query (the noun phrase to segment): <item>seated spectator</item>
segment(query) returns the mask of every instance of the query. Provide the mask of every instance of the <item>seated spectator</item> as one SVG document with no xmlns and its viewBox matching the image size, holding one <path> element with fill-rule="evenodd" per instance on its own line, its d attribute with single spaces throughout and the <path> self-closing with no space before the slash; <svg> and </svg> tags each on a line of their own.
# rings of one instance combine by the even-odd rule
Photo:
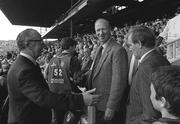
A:
<svg viewBox="0 0 180 124">
<path fill-rule="evenodd" d="M 152 81 L 150 89 L 151 89 L 151 95 L 150 97 L 154 108 L 160 112 L 161 112 L 161 118 L 154 122 L 153 124 L 180 124 L 180 67 L 174 66 L 163 66 L 165 67 L 160 67 L 157 71 L 152 74 Z"/>
<path fill-rule="evenodd" d="M 84 57 L 83 58 L 81 71 L 85 72 L 84 73 L 88 71 L 89 71 L 90 68 L 93 60 L 92 61 L 91 54 L 91 49 L 89 48 L 84 48 Z"/>
</svg>

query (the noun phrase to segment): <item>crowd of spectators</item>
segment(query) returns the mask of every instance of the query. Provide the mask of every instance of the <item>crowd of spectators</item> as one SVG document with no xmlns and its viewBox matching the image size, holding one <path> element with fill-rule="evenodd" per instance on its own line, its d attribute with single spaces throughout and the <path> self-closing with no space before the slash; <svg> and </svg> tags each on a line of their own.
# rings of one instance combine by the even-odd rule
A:
<svg viewBox="0 0 180 124">
<path fill-rule="evenodd" d="M 122 45 L 125 41 L 125 37 L 127 33 L 131 27 L 139 25 L 143 25 L 148 27 L 154 30 L 157 36 L 161 33 L 166 25 L 168 18 L 163 18 L 161 19 L 157 19 L 152 21 L 148 21 L 141 23 L 138 21 L 133 25 L 124 24 L 124 26 L 122 27 L 113 27 L 112 31 L 112 35 L 114 39 L 116 39 L 117 42 Z M 91 53 L 92 54 L 88 54 L 91 56 L 92 60 L 97 47 L 100 45 L 95 34 L 78 34 L 74 36 L 74 39 L 78 41 L 77 49 L 76 50 L 78 54 L 78 58 L 83 61 L 84 58 L 87 58 L 84 56 L 88 56 L 86 54 L 87 51 Z M 61 39 L 58 40 L 54 42 L 55 41 L 52 41 L 47 43 L 45 48 L 43 50 L 42 54 L 38 59 L 38 61 L 40 65 L 43 69 L 45 68 L 49 61 L 55 54 L 59 49 L 60 51 L 60 45 L 59 43 Z M 3 66 L 6 65 L 10 66 L 15 59 L 17 54 L 17 52 L 12 51 L 8 51 L 6 56 L 1 55 L 0 57 L 1 63 L 1 69 L 0 70 L 2 70 Z M 165 42 L 162 43 L 162 44 L 163 45 Z M 164 48 L 162 49 L 165 50 Z M 166 51 L 162 51 L 164 52 Z"/>
<path fill-rule="evenodd" d="M 165 18 L 159 19 L 157 19 L 152 21 L 148 21 L 141 23 L 138 21 L 133 25 L 124 24 L 124 26 L 122 27 L 113 27 L 112 31 L 112 35 L 116 40 L 119 44 L 123 45 L 124 41 L 125 41 L 125 37 L 127 33 L 131 27 L 139 25 L 143 25 L 148 27 L 154 30 L 157 36 L 161 33 L 166 25 L 166 24 L 169 19 L 164 17 Z M 84 50 L 85 48 L 89 48 L 91 51 L 92 58 L 96 50 L 97 46 L 99 46 L 100 45 L 95 34 L 78 34 L 74 36 L 74 39 L 78 41 L 77 50 L 77 52 L 80 60 L 81 59 L 84 57 Z M 60 47 L 59 43 L 58 42 L 62 39 L 59 39 L 59 41 L 52 42 L 48 42 L 42 53 L 41 57 L 38 59 L 41 66 L 43 65 L 51 59 L 59 49 Z M 10 64 L 15 60 L 17 53 L 18 52 L 10 51 L 4 56 L 2 55 L 0 56 L 1 62 L 2 65 L 7 58 L 9 62 L 10 61 L 11 61 Z"/>
</svg>

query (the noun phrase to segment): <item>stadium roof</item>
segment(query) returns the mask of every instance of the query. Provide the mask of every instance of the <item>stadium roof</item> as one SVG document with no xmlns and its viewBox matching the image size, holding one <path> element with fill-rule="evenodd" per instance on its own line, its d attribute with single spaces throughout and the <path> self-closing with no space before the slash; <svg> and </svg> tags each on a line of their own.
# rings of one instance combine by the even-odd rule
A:
<svg viewBox="0 0 180 124">
<path fill-rule="evenodd" d="M 13 25 L 23 25 L 30 26 L 47 27 L 51 27 L 49 31 L 45 34 L 45 38 L 56 38 L 66 36 L 70 34 L 70 27 L 71 19 L 74 27 L 73 29 L 75 33 L 82 32 L 90 31 L 93 27 L 92 25 L 94 21 L 104 10 L 113 5 L 126 6 L 128 7 L 121 11 L 120 11 L 113 15 L 108 15 L 113 23 L 118 24 L 122 22 L 130 19 L 130 20 L 137 17 L 147 15 L 148 17 L 150 13 L 154 15 L 165 10 L 165 9 L 169 11 L 174 8 L 169 4 L 176 2 L 175 1 L 179 3 L 179 0 L 144 0 L 143 2 L 139 2 L 139 0 L 0 0 L 0 8 L 9 20 Z M 160 10 L 161 6 L 165 6 L 164 8 Z"/>
<path fill-rule="evenodd" d="M 77 4 L 84 0 L 0 0 L 0 8 L 2 11 L 13 25 L 18 25 L 33 26 L 48 27 L 52 26 L 55 22 L 65 16 L 65 14 L 71 7 L 71 5 Z M 97 3 L 105 0 L 88 0 L 88 3 Z M 110 1 L 112 0 L 107 0 Z"/>
<path fill-rule="evenodd" d="M 47 32 L 44 36 L 44 38 L 59 38 L 67 36 L 69 36 L 71 32 L 70 29 L 71 21 L 72 19 L 73 31 L 74 34 L 79 33 L 89 33 L 94 30 L 93 29 L 93 24 L 95 20 L 99 17 L 104 17 L 108 19 L 112 24 L 113 25 L 117 25 L 115 26 L 121 25 L 130 20 L 135 22 L 135 20 L 137 20 L 141 18 L 149 18 L 157 15 L 163 13 L 164 15 L 165 11 L 172 11 L 173 9 L 171 4 L 174 4 L 174 2 L 179 0 L 174 0 L 173 2 L 168 0 L 145 0 L 141 1 L 137 0 L 99 0 L 98 2 L 94 3 L 93 2 L 97 0 L 83 0 L 74 8 L 71 8 L 69 12 L 62 21 L 60 21 Z M 114 14 L 106 12 L 107 8 L 112 6 L 112 5 L 121 7 L 122 6 L 126 6 L 125 9 L 119 11 Z M 76 8 L 80 8 L 82 9 L 76 9 Z M 83 7 L 79 7 L 82 6 L 83 4 Z M 166 6 L 169 5 L 169 7 Z"/>
<path fill-rule="evenodd" d="M 2 11 L 13 25 L 20 25 L 33 26 L 48 27 L 52 26 L 52 25 L 59 17 L 63 16 L 63 12 L 64 14 L 71 6 L 71 0 L 0 0 L 0 8 Z M 73 3 L 75 3 L 79 0 L 73 0 Z"/>
<path fill-rule="evenodd" d="M 45 34 L 44 38 L 57 38 L 67 36 L 71 35 L 70 34 L 71 24 L 72 22 L 73 27 L 73 31 L 74 33 L 83 32 L 83 29 L 88 27 L 85 27 L 89 25 L 88 23 L 92 23 L 94 20 L 92 19 L 99 15 L 101 15 L 102 11 L 108 7 L 108 6 L 112 5 L 112 1 L 108 0 L 82 0 L 80 3 L 68 10 L 65 14 L 64 18 L 56 23 L 56 25 L 52 26 L 49 31 Z M 89 30 L 90 32 L 90 29 Z"/>
</svg>

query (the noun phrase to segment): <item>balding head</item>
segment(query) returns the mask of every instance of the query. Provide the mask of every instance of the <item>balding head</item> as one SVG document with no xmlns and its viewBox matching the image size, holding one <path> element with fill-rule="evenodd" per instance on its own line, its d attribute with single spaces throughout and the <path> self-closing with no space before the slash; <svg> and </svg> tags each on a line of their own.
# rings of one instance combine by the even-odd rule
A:
<svg viewBox="0 0 180 124">
<path fill-rule="evenodd" d="M 41 36 L 36 30 L 32 29 L 27 29 L 18 34 L 17 39 L 16 38 L 17 45 L 20 51 L 27 48 L 29 42 L 33 40 L 42 39 Z"/>
<path fill-rule="evenodd" d="M 97 19 L 95 23 L 95 28 L 96 36 L 97 36 L 99 41 L 103 44 L 105 43 L 110 39 L 111 35 L 111 27 L 109 21 L 105 19 L 101 18 L 99 19 Z"/>
<path fill-rule="evenodd" d="M 106 19 L 102 18 L 100 18 L 96 20 L 95 23 L 95 27 L 97 23 L 102 23 L 106 25 L 107 27 L 111 28 L 110 22 Z"/>
</svg>

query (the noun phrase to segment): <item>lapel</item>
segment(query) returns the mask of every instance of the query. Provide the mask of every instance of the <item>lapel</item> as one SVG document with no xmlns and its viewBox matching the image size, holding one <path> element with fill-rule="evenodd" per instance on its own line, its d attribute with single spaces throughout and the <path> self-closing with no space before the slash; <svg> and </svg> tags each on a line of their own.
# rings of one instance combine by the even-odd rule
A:
<svg viewBox="0 0 180 124">
<path fill-rule="evenodd" d="M 112 38 L 110 42 L 109 40 L 109 44 L 108 42 L 106 49 L 105 47 L 103 54 L 101 56 L 100 60 L 98 64 L 94 70 L 93 79 L 95 78 L 100 71 L 102 67 L 103 64 L 108 56 L 111 49 L 112 47 L 113 41 Z"/>
</svg>

